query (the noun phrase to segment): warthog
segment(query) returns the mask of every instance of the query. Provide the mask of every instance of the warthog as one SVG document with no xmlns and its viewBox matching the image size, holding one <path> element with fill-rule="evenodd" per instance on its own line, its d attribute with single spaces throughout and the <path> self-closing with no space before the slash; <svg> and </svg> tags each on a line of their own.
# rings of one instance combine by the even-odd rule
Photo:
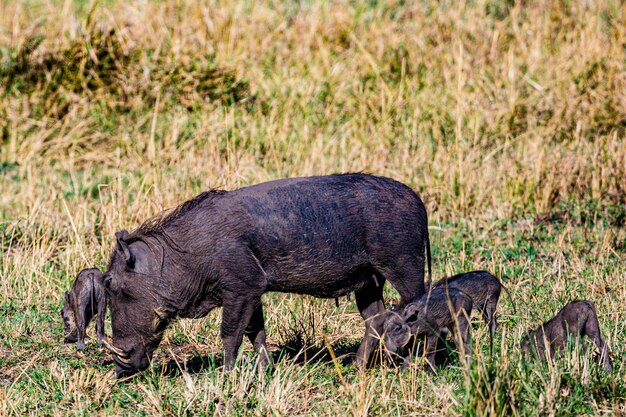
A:
<svg viewBox="0 0 626 417">
<path fill-rule="evenodd" d="M 98 344 L 102 345 L 105 340 L 104 326 L 107 303 L 106 292 L 103 285 L 103 275 L 101 271 L 95 268 L 81 270 L 74 283 L 70 292 L 66 291 L 64 296 L 65 302 L 63 307 L 60 312 L 64 323 L 65 337 L 64 342 L 71 343 L 77 342 L 77 350 L 83 350 L 85 346 L 84 340 L 87 327 L 94 316 L 97 312 L 97 320 L 96 327 Z"/>
<path fill-rule="evenodd" d="M 393 354 L 404 353 L 403 369 L 408 366 L 411 358 L 410 345 L 410 340 L 421 335 L 425 335 L 425 355 L 430 370 L 435 371 L 435 356 L 447 335 L 451 331 L 458 336 L 467 355 L 471 354 L 469 334 L 469 317 L 471 313 L 473 303 L 470 297 L 458 289 L 436 286 L 430 291 L 430 295 L 425 294 L 415 301 L 406 304 L 403 308 L 381 315 L 384 320 L 382 335 L 386 349 Z"/>
<path fill-rule="evenodd" d="M 492 351 L 493 345 L 493 339 L 498 326 L 496 316 L 496 310 L 499 300 L 501 289 L 508 291 L 495 276 L 486 271 L 473 271 L 455 275 L 437 282 L 433 285 L 433 289 L 441 287 L 445 287 L 457 289 L 462 291 L 472 299 L 473 308 L 481 313 L 485 322 L 489 326 L 490 332 L 490 351 Z"/>
<path fill-rule="evenodd" d="M 557 313 L 555 317 L 528 333 L 523 339 L 521 343 L 522 356 L 525 357 L 532 353 L 536 353 L 539 358 L 543 360 L 553 359 L 558 351 L 565 349 L 568 337 L 576 343 L 581 343 L 584 353 L 587 347 L 582 339 L 585 335 L 591 338 L 600 351 L 598 362 L 608 371 L 613 370 L 608 348 L 601 335 L 599 324 L 594 304 L 589 301 L 583 300 L 568 303 Z"/>
<path fill-rule="evenodd" d="M 230 191 L 208 191 L 185 203 L 166 216 L 148 221 L 131 234 L 124 231 L 116 233 L 116 243 L 106 273 L 105 284 L 110 296 L 113 339 L 112 349 L 118 376 L 136 372 L 146 368 L 169 323 L 177 317 L 200 318 L 216 307 L 223 306 L 221 332 L 225 352 L 224 363 L 227 370 L 233 367 L 244 334 L 249 338 L 263 363 L 268 363 L 261 295 L 269 291 L 305 294 L 325 298 L 334 298 L 355 292 L 357 306 L 363 318 L 367 319 L 384 310 L 383 285 L 388 279 L 406 302 L 424 293 L 424 276 L 426 257 L 430 268 L 430 252 L 426 210 L 421 200 L 409 187 L 391 179 L 362 174 L 343 174 L 329 176 L 283 179 Z M 378 332 L 366 319 L 366 333 L 357 353 L 356 366 L 367 365 Z"/>
</svg>

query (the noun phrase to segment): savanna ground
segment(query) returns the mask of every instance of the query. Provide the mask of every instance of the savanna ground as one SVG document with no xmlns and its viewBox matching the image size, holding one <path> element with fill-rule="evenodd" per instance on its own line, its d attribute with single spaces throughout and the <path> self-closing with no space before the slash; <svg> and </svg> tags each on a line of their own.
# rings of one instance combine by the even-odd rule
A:
<svg viewBox="0 0 626 417">
<path fill-rule="evenodd" d="M 626 379 L 624 375 L 626 282 L 626 7 L 620 1 L 554 1 L 522 2 L 483 0 L 468 2 L 338 1 L 310 2 L 200 1 L 0 1 L 0 415 L 626 415 Z M 473 363 L 455 357 L 434 376 L 423 372 L 421 359 L 404 374 L 384 364 L 359 375 L 349 363 L 364 328 L 353 301 L 322 300 L 291 295 L 269 294 L 264 298 L 267 327 L 276 365 L 270 373 L 258 372 L 248 343 L 239 368 L 228 374 L 220 368 L 219 310 L 199 321 L 180 320 L 169 329 L 151 368 L 132 380 L 116 381 L 110 355 L 91 341 L 83 354 L 62 342 L 61 301 L 78 271 L 87 266 L 105 267 L 116 229 L 137 227 L 142 221 L 211 187 L 234 188 L 277 178 L 363 170 L 407 182 L 421 195 L 428 209 L 436 279 L 462 271 L 485 268 L 499 276 L 511 292 L 518 312 L 503 294 L 493 367 L 489 365 L 487 329 L 475 316 Z M 524 331 L 551 317 L 567 301 L 586 297 L 596 303 L 603 333 L 612 350 L 615 371 L 603 374 L 589 357 L 572 350 L 551 367 L 521 362 L 518 345 Z M 386 288 L 388 302 L 396 298 L 395 290 Z M 328 350 L 339 356 L 333 363 Z"/>
</svg>

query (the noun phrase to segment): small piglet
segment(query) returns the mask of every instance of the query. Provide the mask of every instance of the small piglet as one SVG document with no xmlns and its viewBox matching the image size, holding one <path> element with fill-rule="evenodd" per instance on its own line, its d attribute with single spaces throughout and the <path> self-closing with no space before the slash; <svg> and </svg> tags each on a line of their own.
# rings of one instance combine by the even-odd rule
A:
<svg viewBox="0 0 626 417">
<path fill-rule="evenodd" d="M 582 343 L 583 351 L 586 351 L 586 346 L 581 338 L 586 335 L 591 338 L 600 351 L 599 361 L 607 371 L 612 371 L 612 366 L 608 348 L 601 336 L 596 310 L 592 302 L 584 300 L 571 302 L 563 307 L 553 318 L 536 329 L 529 332 L 521 344 L 523 358 L 533 351 L 543 360 L 547 359 L 546 349 L 550 358 L 554 358 L 555 352 L 563 350 L 566 346 L 568 336 L 578 343 Z"/>
<path fill-rule="evenodd" d="M 95 268 L 81 270 L 77 277 L 70 292 L 65 291 L 65 303 L 60 312 L 64 322 L 65 334 L 65 343 L 72 343 L 77 342 L 77 350 L 82 350 L 85 348 L 84 337 L 85 339 L 86 328 L 97 312 L 97 341 L 99 345 L 102 345 L 105 339 L 104 327 L 107 304 L 107 298 L 105 289 L 102 282 L 103 276 L 102 272 Z"/>
<path fill-rule="evenodd" d="M 430 292 L 430 298 L 427 293 L 416 300 L 407 304 L 403 309 L 397 312 L 387 312 L 383 328 L 383 337 L 386 349 L 393 354 L 397 354 L 402 349 L 406 348 L 411 338 L 425 334 L 426 339 L 425 346 L 426 358 L 431 370 L 435 371 L 435 358 L 438 348 L 438 340 L 444 340 L 449 331 L 453 331 L 460 337 L 466 354 L 471 354 L 469 339 L 469 318 L 472 308 L 472 301 L 470 297 L 460 290 L 434 286 Z M 404 358 L 403 368 L 407 367 L 410 362 L 410 352 Z"/>
<path fill-rule="evenodd" d="M 460 290 L 469 296 L 472 300 L 473 308 L 481 313 L 485 322 L 489 326 L 490 332 L 490 348 L 493 344 L 493 338 L 497 329 L 496 309 L 498 304 L 501 291 L 503 288 L 508 291 L 495 276 L 486 271 L 473 271 L 455 275 L 449 278 L 439 281 L 433 286 L 433 290 L 440 287 Z"/>
</svg>

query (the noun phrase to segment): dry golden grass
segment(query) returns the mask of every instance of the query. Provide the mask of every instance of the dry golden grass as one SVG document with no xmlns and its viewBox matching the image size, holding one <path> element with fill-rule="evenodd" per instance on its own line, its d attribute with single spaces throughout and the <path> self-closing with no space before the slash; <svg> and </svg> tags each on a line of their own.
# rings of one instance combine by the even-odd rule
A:
<svg viewBox="0 0 626 417">
<path fill-rule="evenodd" d="M 68 1 L 6 1 L 0 3 L 0 374 L 0 414 L 422 415 L 569 415 L 626 413 L 626 382 L 623 374 L 626 237 L 626 9 L 620 1 L 459 2 L 345 1 L 316 2 L 118 1 L 87 3 Z M 276 178 L 345 171 L 366 171 L 392 177 L 411 185 L 424 199 L 431 218 L 436 278 L 472 268 L 495 271 L 512 291 L 520 314 L 514 316 L 510 300 L 503 298 L 496 367 L 489 369 L 485 328 L 477 322 L 474 333 L 477 350 L 472 366 L 455 361 L 433 378 L 418 365 L 402 376 L 386 365 L 359 376 L 349 365 L 338 363 L 341 376 L 327 354 L 324 336 L 338 355 L 353 351 L 363 327 L 352 300 L 336 309 L 331 301 L 272 294 L 264 300 L 272 350 L 284 353 L 272 374 L 258 373 L 249 353 L 238 370 L 225 375 L 212 359 L 221 352 L 217 312 L 202 320 L 178 322 L 168 333 L 151 370 L 131 381 L 115 381 L 107 354 L 91 344 L 84 355 L 60 343 L 62 327 L 57 313 L 62 294 L 82 267 L 104 267 L 115 230 L 135 227 L 147 218 L 210 187 L 234 188 Z M 523 330 L 546 319 L 573 298 L 590 298 L 597 304 L 603 331 L 614 353 L 615 371 L 607 376 L 597 372 L 590 359 L 573 352 L 552 368 L 520 365 L 517 346 Z"/>
</svg>

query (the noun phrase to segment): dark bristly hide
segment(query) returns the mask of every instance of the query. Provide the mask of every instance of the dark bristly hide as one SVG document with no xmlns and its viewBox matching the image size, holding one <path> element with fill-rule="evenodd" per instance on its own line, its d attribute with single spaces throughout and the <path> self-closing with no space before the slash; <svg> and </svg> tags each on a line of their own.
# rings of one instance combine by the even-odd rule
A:
<svg viewBox="0 0 626 417">
<path fill-rule="evenodd" d="M 225 366 L 232 369 L 244 334 L 249 338 L 264 362 L 268 362 L 261 295 L 270 291 L 304 294 L 325 298 L 335 298 L 355 292 L 357 305 L 364 319 L 370 318 L 385 310 L 382 295 L 385 281 L 389 280 L 406 302 L 424 293 L 424 277 L 426 261 L 430 269 L 430 249 L 425 208 L 421 200 L 409 187 L 391 179 L 364 174 L 342 174 L 327 176 L 284 179 L 260 184 L 232 191 L 209 191 L 181 205 L 170 214 L 148 221 L 132 233 L 118 232 L 105 280 L 111 303 L 114 356 L 118 375 L 129 374 L 146 368 L 168 324 L 177 317 L 201 318 L 217 307 L 223 307 L 221 333 L 225 350 Z M 366 365 L 381 329 L 374 328 L 366 321 L 366 333 L 356 357 L 357 367 Z"/>
</svg>

